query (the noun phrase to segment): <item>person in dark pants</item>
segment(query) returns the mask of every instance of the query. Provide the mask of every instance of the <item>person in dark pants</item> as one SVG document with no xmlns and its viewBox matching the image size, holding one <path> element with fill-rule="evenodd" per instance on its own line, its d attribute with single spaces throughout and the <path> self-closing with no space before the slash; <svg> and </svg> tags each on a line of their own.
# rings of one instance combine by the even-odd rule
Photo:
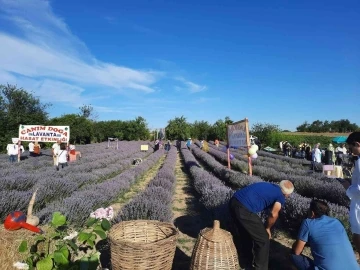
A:
<svg viewBox="0 0 360 270">
<path fill-rule="evenodd" d="M 181 145 L 181 141 L 179 138 L 176 142 L 177 151 L 180 152 Z"/>
<path fill-rule="evenodd" d="M 308 218 L 303 221 L 299 231 L 298 237 L 292 247 L 293 254 L 291 256 L 295 267 L 299 270 L 309 270 L 320 269 L 335 270 L 340 269 L 355 270 L 359 270 L 360 268 L 358 264 L 352 247 L 345 229 L 341 222 L 335 218 L 329 217 L 330 209 L 326 202 L 318 200 L 311 200 L 310 207 L 308 213 Z M 313 260 L 306 256 L 301 254 L 306 243 L 309 243 L 314 260 Z"/>
<path fill-rule="evenodd" d="M 238 231 L 241 245 L 241 249 L 237 252 L 246 260 L 245 263 L 257 270 L 267 270 L 268 268 L 269 249 L 270 245 L 271 233 L 270 229 L 275 223 L 279 215 L 279 212 L 285 203 L 285 197 L 287 197 L 293 192 L 294 188 L 293 184 L 288 180 L 282 180 L 279 185 L 265 182 L 256 183 L 236 191 L 230 201 L 230 212 Z M 264 226 L 261 218 L 256 214 L 266 209 L 271 209 L 270 213 Z"/>
<path fill-rule="evenodd" d="M 154 147 L 154 151 L 155 153 L 158 149 L 159 151 L 160 144 L 159 140 L 156 140 L 155 143 Z"/>
</svg>

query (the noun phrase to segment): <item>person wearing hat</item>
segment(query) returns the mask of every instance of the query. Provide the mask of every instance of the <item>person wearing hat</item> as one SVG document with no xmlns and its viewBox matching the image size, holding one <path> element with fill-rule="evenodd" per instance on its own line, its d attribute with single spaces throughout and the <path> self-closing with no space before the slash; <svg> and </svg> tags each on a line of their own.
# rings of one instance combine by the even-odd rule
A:
<svg viewBox="0 0 360 270">
<path fill-rule="evenodd" d="M 258 270 L 264 270 L 268 269 L 269 250 L 271 235 L 271 229 L 278 218 L 281 209 L 285 203 L 285 198 L 289 196 L 294 190 L 293 184 L 288 180 L 282 180 L 279 185 L 266 182 L 261 182 L 252 184 L 235 192 L 229 203 L 231 216 L 234 221 L 239 234 L 239 242 L 240 244 L 238 252 L 243 259 L 245 263 Z M 264 225 L 261 219 L 257 214 L 266 209 L 270 209 L 270 213 Z"/>
<path fill-rule="evenodd" d="M 192 143 L 191 137 L 190 139 L 189 137 L 186 143 L 186 147 L 187 145 L 188 150 L 190 150 L 190 147 Z"/>
</svg>

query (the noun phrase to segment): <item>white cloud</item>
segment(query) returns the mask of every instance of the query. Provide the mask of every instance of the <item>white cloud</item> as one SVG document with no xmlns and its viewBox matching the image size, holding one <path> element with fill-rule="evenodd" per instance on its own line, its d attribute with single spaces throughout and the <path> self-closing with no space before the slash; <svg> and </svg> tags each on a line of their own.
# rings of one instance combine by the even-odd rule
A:
<svg viewBox="0 0 360 270">
<path fill-rule="evenodd" d="M 179 90 L 194 93 L 203 91 L 208 88 L 204 85 L 200 85 L 181 77 L 173 78 L 177 75 L 185 73 L 178 70 L 172 71 L 167 67 L 164 72 L 134 69 L 112 63 L 104 62 L 95 58 L 88 49 L 85 43 L 72 33 L 65 21 L 54 14 L 49 1 L 45 0 L 0 0 L 0 83 L 11 83 L 28 90 L 32 90 L 42 101 L 62 104 L 76 108 L 84 104 L 92 104 L 95 110 L 101 113 L 126 113 L 138 115 L 145 111 L 149 114 L 177 111 L 175 104 L 184 102 L 173 97 L 167 98 L 166 91 L 160 99 L 157 95 L 164 86 L 160 88 L 156 85 L 159 80 L 167 76 L 168 84 L 175 83 L 180 85 Z M 159 34 L 149 29 L 145 28 L 138 25 L 132 25 L 133 30 L 151 34 Z M 18 29 L 3 29 L 1 23 L 4 19 Z M 121 98 L 112 98 L 108 105 L 103 105 L 100 99 L 108 99 L 120 92 Z M 100 96 L 92 93 L 93 89 L 101 89 L 105 96 Z M 114 17 L 104 17 L 110 23 L 118 23 Z"/>
<path fill-rule="evenodd" d="M 174 86 L 176 91 L 181 91 L 186 90 L 192 93 L 196 93 L 201 92 L 207 90 L 207 86 L 203 85 L 200 85 L 193 82 L 189 81 L 182 77 L 176 77 L 175 79 L 182 82 L 185 86 L 185 87 Z"/>
<path fill-rule="evenodd" d="M 6 18 L 14 23 L 23 33 L 23 37 L 16 37 L 0 31 L 0 42 L 1 46 L 0 55 L 0 78 L 12 81 L 15 74 L 35 78 L 46 78 L 51 80 L 53 84 L 55 80 L 67 82 L 67 85 L 73 84 L 83 86 L 89 85 L 104 87 L 119 91 L 129 90 L 150 93 L 154 91 L 152 86 L 162 74 L 158 72 L 137 70 L 109 63 L 101 62 L 90 55 L 85 45 L 75 36 L 70 31 L 65 23 L 60 19 L 54 15 L 48 1 L 34 0 L 0 0 L 0 9 L 6 14 Z"/>
</svg>

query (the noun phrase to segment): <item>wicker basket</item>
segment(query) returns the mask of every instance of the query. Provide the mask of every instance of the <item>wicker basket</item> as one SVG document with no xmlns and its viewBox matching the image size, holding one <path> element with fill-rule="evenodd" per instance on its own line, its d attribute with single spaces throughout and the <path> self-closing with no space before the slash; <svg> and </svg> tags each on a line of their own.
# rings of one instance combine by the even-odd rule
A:
<svg viewBox="0 0 360 270">
<path fill-rule="evenodd" d="M 175 253 L 178 234 L 178 231 L 173 224 L 150 220 L 136 220 L 132 221 L 124 221 L 117 224 L 112 227 L 109 233 L 111 253 L 112 270 L 129 269 L 127 270 L 160 269 L 171 269 Z"/>
<path fill-rule="evenodd" d="M 190 270 L 207 269 L 222 269 L 226 270 L 239 269 L 239 264 L 238 260 L 237 251 L 233 241 L 231 233 L 220 228 L 220 222 L 215 219 L 213 228 L 206 228 L 201 231 L 198 238 L 193 251 L 192 256 L 191 265 Z"/>
</svg>

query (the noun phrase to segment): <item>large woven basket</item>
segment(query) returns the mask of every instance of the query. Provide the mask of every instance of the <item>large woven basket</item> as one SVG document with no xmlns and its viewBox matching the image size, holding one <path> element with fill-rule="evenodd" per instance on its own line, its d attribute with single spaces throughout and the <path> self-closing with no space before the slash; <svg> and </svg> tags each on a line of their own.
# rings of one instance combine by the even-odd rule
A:
<svg viewBox="0 0 360 270">
<path fill-rule="evenodd" d="M 152 269 L 157 270 L 162 269 L 166 270 L 171 269 L 175 253 L 178 234 L 178 230 L 172 225 L 174 224 L 150 220 L 136 220 L 132 221 L 124 221 L 112 226 L 109 234 L 111 253 L 112 270 L 137 270 Z"/>
<path fill-rule="evenodd" d="M 206 270 L 213 269 L 222 269 L 226 270 L 239 269 L 239 265 L 237 251 L 233 241 L 231 233 L 220 228 L 220 222 L 215 219 L 213 228 L 206 228 L 201 231 L 199 235 L 192 254 L 191 266 L 190 268 L 191 270 L 206 269 Z"/>
</svg>

